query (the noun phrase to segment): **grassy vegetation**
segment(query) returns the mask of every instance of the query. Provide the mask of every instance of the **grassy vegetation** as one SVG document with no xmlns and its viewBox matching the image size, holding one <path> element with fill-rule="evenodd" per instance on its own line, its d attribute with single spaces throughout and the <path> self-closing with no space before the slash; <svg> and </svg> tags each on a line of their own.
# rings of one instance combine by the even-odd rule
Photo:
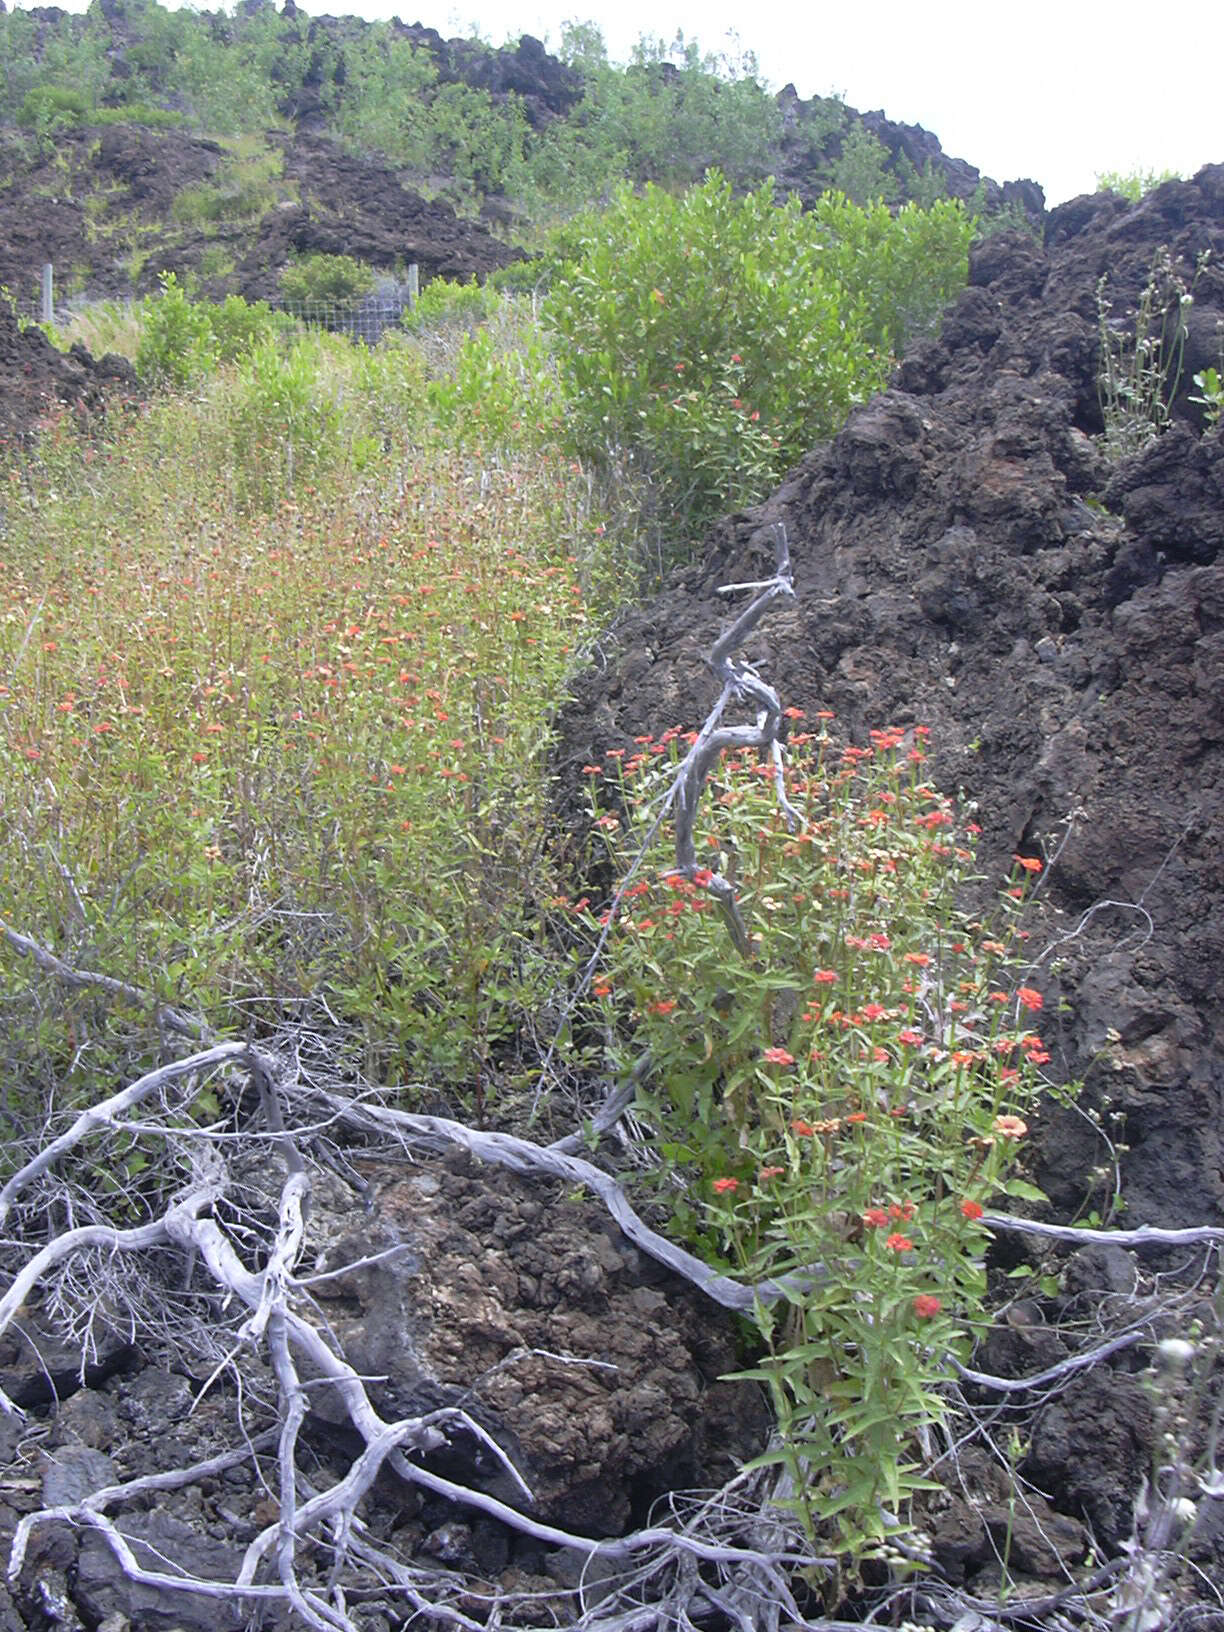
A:
<svg viewBox="0 0 1224 1632">
<path fill-rule="evenodd" d="M 237 361 L 83 446 L 64 422 L 47 428 L 36 465 L 8 471 L 8 545 L 0 562 L 0 812 L 10 841 L 0 868 L 0 915 L 91 967 L 120 968 L 152 992 L 198 1009 L 218 1030 L 331 1010 L 364 1070 L 483 1091 L 482 1072 L 505 1068 L 551 977 L 543 949 L 544 902 L 555 893 L 542 764 L 550 712 L 589 625 L 598 572 L 586 486 L 567 461 L 534 445 L 460 453 L 439 443 L 423 420 L 424 374 L 407 351 L 369 354 L 323 335 L 284 343 L 265 334 Z M 39 1017 L 12 988 L 5 1035 L 26 1055 L 20 1080 L 69 1088 L 101 1070 L 116 1044 L 85 1002 Z"/>
</svg>

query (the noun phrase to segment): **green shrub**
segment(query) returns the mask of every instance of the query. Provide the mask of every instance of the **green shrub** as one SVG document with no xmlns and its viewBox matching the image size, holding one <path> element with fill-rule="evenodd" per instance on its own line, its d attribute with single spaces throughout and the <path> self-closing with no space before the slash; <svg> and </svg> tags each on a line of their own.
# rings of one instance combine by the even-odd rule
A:
<svg viewBox="0 0 1224 1632">
<path fill-rule="evenodd" d="M 280 284 L 282 294 L 286 300 L 297 303 L 341 303 L 360 299 L 374 287 L 375 275 L 372 269 L 349 256 L 314 253 L 290 264 L 281 275 Z"/>
<path fill-rule="evenodd" d="M 27 128 L 43 130 L 86 122 L 91 117 L 92 105 L 88 97 L 79 91 L 66 87 L 39 85 L 27 93 L 17 113 L 17 122 Z"/>
<path fill-rule="evenodd" d="M 158 129 L 174 128 L 184 124 L 184 116 L 179 112 L 143 102 L 126 102 L 120 106 L 95 108 L 89 116 L 87 123 L 102 125 L 134 123 Z"/>
<path fill-rule="evenodd" d="M 137 369 L 151 383 L 182 388 L 213 371 L 219 363 L 234 361 L 266 341 L 294 332 L 293 319 L 261 302 L 249 304 L 238 295 L 230 295 L 223 303 L 193 302 L 171 272 L 161 276 L 160 294 L 146 298 L 141 307 L 143 330 L 136 356 Z"/>
<path fill-rule="evenodd" d="M 193 303 L 172 273 L 163 273 L 160 279 L 160 294 L 144 298 L 141 309 L 144 327 L 136 358 L 136 369 L 150 384 L 182 388 L 211 371 L 217 363 L 217 348 L 207 309 Z"/>
<path fill-rule="evenodd" d="M 558 366 L 568 401 L 568 432 L 575 453 L 608 464 L 632 459 L 655 488 L 678 536 L 701 531 L 716 515 L 761 497 L 813 444 L 838 430 L 850 408 L 884 384 L 894 350 L 910 326 L 925 325 L 966 275 L 969 224 L 957 205 L 902 211 L 895 224 L 882 204 L 863 211 L 836 195 L 810 215 L 794 199 L 778 206 L 771 182 L 738 199 L 723 176 L 714 174 L 679 199 L 651 186 L 640 197 L 622 187 L 607 211 L 569 224 L 559 239 L 574 259 L 557 272 L 543 312 L 557 339 Z"/>
<path fill-rule="evenodd" d="M 542 439 L 555 442 L 561 422 L 560 396 L 556 370 L 545 339 L 533 323 L 516 325 L 511 317 L 505 332 L 495 333 L 485 325 L 465 336 L 448 372 L 427 382 L 426 395 L 434 425 L 457 446 L 488 448 L 537 445 Z"/>
<path fill-rule="evenodd" d="M 341 409 L 329 385 L 324 337 L 310 333 L 300 337 L 286 350 L 274 336 L 258 340 L 239 365 L 231 414 L 234 473 L 240 499 L 246 505 L 263 505 L 277 500 L 301 481 L 309 480 L 315 470 L 336 462 L 341 426 Z"/>
<path fill-rule="evenodd" d="M 1136 169 L 1130 172 L 1108 171 L 1096 173 L 1097 190 L 1115 192 L 1133 203 L 1139 201 L 1145 194 L 1168 180 L 1179 179 L 1177 172 L 1169 170 L 1160 171 Z"/>
<path fill-rule="evenodd" d="M 294 331 L 293 319 L 286 314 L 276 312 L 265 302 L 248 303 L 241 296 L 231 295 L 218 305 L 203 305 L 212 332 L 217 360 L 222 362 L 235 360 L 249 352 L 257 345 L 277 335 L 288 336 Z"/>
<path fill-rule="evenodd" d="M 489 317 L 500 306 L 500 297 L 493 287 L 478 284 L 474 276 L 468 283 L 437 277 L 429 281 L 412 307 L 404 313 L 401 320 L 404 328 L 412 330 L 436 326 L 471 326 Z"/>
</svg>

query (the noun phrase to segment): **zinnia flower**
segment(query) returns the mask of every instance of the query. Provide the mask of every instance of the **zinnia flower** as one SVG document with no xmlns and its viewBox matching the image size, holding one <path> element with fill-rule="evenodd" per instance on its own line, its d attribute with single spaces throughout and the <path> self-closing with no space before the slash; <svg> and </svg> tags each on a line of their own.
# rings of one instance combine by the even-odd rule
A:
<svg viewBox="0 0 1224 1632">
<path fill-rule="evenodd" d="M 916 1315 L 920 1318 L 930 1318 L 937 1314 L 941 1307 L 941 1302 L 938 1297 L 928 1294 L 920 1294 L 913 1299 L 913 1307 Z"/>
<path fill-rule="evenodd" d="M 1009 1115 L 1002 1115 L 995 1118 L 993 1125 L 994 1131 L 1002 1137 L 1010 1139 L 1019 1139 L 1026 1135 L 1028 1131 L 1027 1125 L 1019 1116 Z"/>
<path fill-rule="evenodd" d="M 894 1232 L 888 1236 L 885 1244 L 889 1249 L 899 1252 L 912 1250 L 914 1242 L 902 1234 Z"/>
<path fill-rule="evenodd" d="M 964 1199 L 960 1205 L 960 1210 L 967 1219 L 974 1221 L 982 1217 L 984 1210 L 981 1204 L 971 1199 Z"/>
<path fill-rule="evenodd" d="M 738 1188 L 739 1181 L 733 1177 L 724 1177 L 713 1181 L 713 1189 L 715 1193 L 720 1194 L 734 1193 Z"/>
<path fill-rule="evenodd" d="M 784 1048 L 778 1047 L 770 1047 L 763 1052 L 763 1058 L 766 1062 L 784 1065 L 792 1065 L 796 1062 L 794 1056 Z"/>
<path fill-rule="evenodd" d="M 1032 1011 L 1039 1011 L 1043 1006 L 1043 998 L 1041 993 L 1030 987 L 1020 986 L 1016 992 L 1016 997 L 1023 1006 Z"/>
</svg>

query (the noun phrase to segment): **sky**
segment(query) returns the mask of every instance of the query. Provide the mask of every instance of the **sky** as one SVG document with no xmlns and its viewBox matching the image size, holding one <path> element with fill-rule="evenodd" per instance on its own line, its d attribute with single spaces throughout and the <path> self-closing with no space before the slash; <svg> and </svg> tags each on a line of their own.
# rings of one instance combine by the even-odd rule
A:
<svg viewBox="0 0 1224 1632">
<path fill-rule="evenodd" d="M 602 30 L 612 61 L 624 62 L 643 33 L 670 41 L 678 31 L 708 52 L 755 53 L 762 79 L 775 91 L 791 81 L 802 96 L 838 94 L 861 112 L 881 110 L 893 121 L 923 126 L 938 137 L 945 153 L 965 160 L 998 182 L 1025 177 L 1041 183 L 1049 206 L 1095 188 L 1098 172 L 1170 171 L 1189 176 L 1205 163 L 1224 163 L 1224 109 L 1219 88 L 1224 51 L 1224 0 L 1182 0 L 1168 13 L 1134 0 L 921 0 L 760 0 L 755 6 L 738 0 L 297 0 L 302 10 L 419 22 L 448 36 L 478 34 L 497 46 L 529 32 L 556 49 L 565 20 L 594 21 Z M 68 10 L 83 10 L 88 0 L 61 0 Z M 196 0 L 201 9 L 216 8 L 223 0 Z"/>
</svg>

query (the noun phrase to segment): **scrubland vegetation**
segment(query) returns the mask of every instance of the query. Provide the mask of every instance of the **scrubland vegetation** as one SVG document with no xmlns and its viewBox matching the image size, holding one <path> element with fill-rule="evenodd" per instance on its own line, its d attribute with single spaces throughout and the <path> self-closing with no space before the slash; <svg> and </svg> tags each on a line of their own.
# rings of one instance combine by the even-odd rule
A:
<svg viewBox="0 0 1224 1632">
<path fill-rule="evenodd" d="M 63 414 L 6 467 L 0 589 L 1 920 L 78 970 L 120 973 L 148 1006 L 84 986 L 49 1003 L 40 973 L 9 958 L 5 1116 L 19 1148 L 43 1123 L 157 1059 L 157 1007 L 197 1016 L 212 1036 L 320 1036 L 350 1080 L 396 1087 L 402 1104 L 515 1125 L 528 1111 L 565 1122 L 593 1083 L 651 1053 L 639 1114 L 653 1128 L 677 1232 L 750 1278 L 797 1273 L 819 1258 L 837 1273 L 759 1320 L 793 1500 L 855 1556 L 882 1543 L 924 1480 L 911 1433 L 940 1413 L 939 1383 L 983 1316 L 982 1211 L 1007 1185 L 1044 1054 L 1025 1014 L 1042 1000 L 1007 977 L 1019 943 L 957 919 L 955 886 L 972 841 L 923 777 L 924 743 L 889 732 L 841 757 L 827 731 L 795 739 L 786 784 L 805 821 L 790 835 L 750 761 L 728 758 L 709 793 L 709 862 L 735 849 L 756 952 L 745 966 L 701 887 L 653 854 L 593 982 L 580 973 L 607 913 L 586 881 L 631 863 L 634 804 L 666 783 L 669 738 L 593 765 L 590 838 L 560 829 L 549 784 L 550 721 L 572 672 L 643 577 L 686 554 L 719 510 L 762 496 L 798 456 L 881 384 L 906 337 L 927 330 L 964 277 L 971 222 L 959 205 L 860 208 L 836 194 L 809 214 L 715 176 L 681 196 L 650 188 L 570 223 L 532 273 L 534 296 L 434 284 L 405 328 L 371 351 L 239 301 L 195 306 L 172 278 L 121 333 L 156 395 L 85 427 Z M 161 1206 L 163 1174 L 133 1142 L 121 1173 L 83 1166 L 82 1184 L 125 1216 Z M 864 1297 L 893 1334 L 867 1363 Z"/>
</svg>

